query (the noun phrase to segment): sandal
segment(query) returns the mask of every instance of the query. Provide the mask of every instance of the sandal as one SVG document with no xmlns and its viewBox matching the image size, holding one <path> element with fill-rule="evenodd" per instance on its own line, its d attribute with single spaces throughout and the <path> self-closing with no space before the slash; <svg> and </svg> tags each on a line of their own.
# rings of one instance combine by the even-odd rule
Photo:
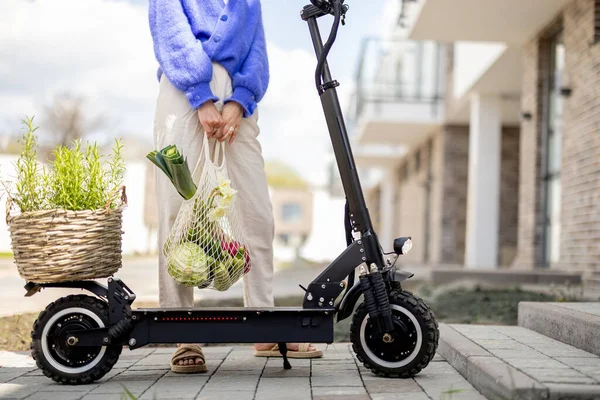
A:
<svg viewBox="0 0 600 400">
<path fill-rule="evenodd" d="M 171 370 L 175 373 L 182 373 L 186 374 L 191 373 L 200 373 L 207 372 L 205 357 L 200 346 L 196 344 L 182 344 L 173 355 L 170 364 Z M 178 365 L 178 361 L 185 360 L 194 359 L 194 361 L 199 358 L 202 360 L 202 364 L 182 365 Z"/>
<path fill-rule="evenodd" d="M 323 356 L 323 352 L 319 350 L 310 350 L 310 343 L 300 343 L 297 351 L 289 350 L 288 348 L 287 355 L 288 358 L 304 359 L 315 358 L 319 358 Z M 256 357 L 282 357 L 277 343 L 270 350 L 256 351 L 255 354 Z"/>
</svg>

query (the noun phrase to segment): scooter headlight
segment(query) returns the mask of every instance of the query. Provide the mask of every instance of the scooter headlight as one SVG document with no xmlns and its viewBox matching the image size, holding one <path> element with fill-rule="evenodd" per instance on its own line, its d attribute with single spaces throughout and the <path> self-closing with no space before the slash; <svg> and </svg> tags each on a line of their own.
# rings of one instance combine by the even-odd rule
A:
<svg viewBox="0 0 600 400">
<path fill-rule="evenodd" d="M 401 238 L 396 238 L 394 241 L 394 252 L 399 255 L 406 255 L 412 248 L 412 242 L 411 237 L 399 237 Z"/>
<path fill-rule="evenodd" d="M 412 241 L 411 239 L 407 239 L 402 247 L 402 254 L 406 254 L 411 250 L 413 245 L 412 246 Z"/>
</svg>

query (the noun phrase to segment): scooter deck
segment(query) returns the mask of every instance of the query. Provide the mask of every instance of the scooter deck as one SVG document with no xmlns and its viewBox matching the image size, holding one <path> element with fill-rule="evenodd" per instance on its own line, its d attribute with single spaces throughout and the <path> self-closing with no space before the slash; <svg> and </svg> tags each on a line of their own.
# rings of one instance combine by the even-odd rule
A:
<svg viewBox="0 0 600 400">
<path fill-rule="evenodd" d="M 129 336 L 131 349 L 151 343 L 268 343 L 291 342 L 333 343 L 335 309 L 331 308 L 324 309 L 284 308 L 251 308 L 230 307 L 224 308 L 137 309 L 132 310 L 133 329 Z"/>
</svg>

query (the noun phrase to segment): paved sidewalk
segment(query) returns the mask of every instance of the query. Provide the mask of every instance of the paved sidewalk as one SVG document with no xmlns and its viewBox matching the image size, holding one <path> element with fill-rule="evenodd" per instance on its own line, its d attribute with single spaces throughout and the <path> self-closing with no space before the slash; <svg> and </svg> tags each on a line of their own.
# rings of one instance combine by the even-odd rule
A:
<svg viewBox="0 0 600 400">
<path fill-rule="evenodd" d="M 455 367 L 484 394 L 496 398 L 559 399 L 600 399 L 600 357 L 525 328 L 517 326 L 498 326 L 452 325 L 440 324 L 440 332 L 441 336 L 439 350 L 448 360 Z"/>
<path fill-rule="evenodd" d="M 206 347 L 205 351 L 210 371 L 206 374 L 186 376 L 174 374 L 168 370 L 168 364 L 173 348 L 146 348 L 133 351 L 124 350 L 117 365 L 107 376 L 97 383 L 83 386 L 65 386 L 56 384 L 45 377 L 35 367 L 33 360 L 24 353 L 0 352 L 0 398 L 39 400 L 121 400 L 125 387 L 139 399 L 161 399 L 276 400 L 280 399 L 291 400 L 361 400 L 365 399 L 384 400 L 481 400 L 485 400 L 464 378 L 438 355 L 431 364 L 414 379 L 403 380 L 379 378 L 358 364 L 348 344 L 328 345 L 323 359 L 307 360 L 290 359 L 293 369 L 283 371 L 281 358 L 254 358 L 251 347 Z M 317 345 L 323 349 L 327 346 Z"/>
</svg>

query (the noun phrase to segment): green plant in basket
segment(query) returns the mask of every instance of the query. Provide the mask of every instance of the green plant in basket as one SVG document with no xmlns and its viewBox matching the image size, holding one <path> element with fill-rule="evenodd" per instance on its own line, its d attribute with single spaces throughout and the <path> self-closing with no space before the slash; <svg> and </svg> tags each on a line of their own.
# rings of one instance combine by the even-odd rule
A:
<svg viewBox="0 0 600 400">
<path fill-rule="evenodd" d="M 33 122 L 33 118 L 26 118 L 23 122 L 26 129 L 22 139 L 23 150 L 16 163 L 16 175 L 15 193 L 10 197 L 18 206 L 21 212 L 28 212 L 54 209 L 73 210 L 73 211 L 102 209 L 108 206 L 115 208 L 119 205 L 117 193 L 123 182 L 125 170 L 125 164 L 122 154 L 122 143 L 116 139 L 111 154 L 106 161 L 101 154 L 97 143 L 87 143 L 85 150 L 78 139 L 70 146 L 57 146 L 52 153 L 52 158 L 47 166 L 42 166 L 37 158 L 37 137 L 35 133 L 38 129 Z"/>
<path fill-rule="evenodd" d="M 112 154 L 103 157 L 97 144 L 75 141 L 69 146 L 59 146 L 54 149 L 48 163 L 39 162 L 37 155 L 37 128 L 30 117 L 23 121 L 26 129 L 21 141 L 23 149 L 15 164 L 16 174 L 14 185 L 4 185 L 7 190 L 7 223 L 10 233 L 14 260 L 21 277 L 29 282 L 46 283 L 102 278 L 113 275 L 121 268 L 122 240 L 122 208 L 127 204 L 123 185 L 125 165 L 121 152 L 122 146 L 118 139 L 114 144 Z M 87 257 L 87 254 L 93 254 L 98 258 Z"/>
<path fill-rule="evenodd" d="M 48 181 L 48 177 L 45 171 L 40 171 L 40 166 L 37 161 L 37 137 L 34 135 L 38 128 L 33 123 L 33 118 L 26 118 L 23 122 L 26 128 L 26 133 L 19 142 L 23 147 L 22 152 L 16 163 L 17 179 L 15 186 L 16 190 L 16 194 L 14 200 L 22 211 L 40 210 L 47 207 L 47 198 L 46 193 Z"/>
</svg>

